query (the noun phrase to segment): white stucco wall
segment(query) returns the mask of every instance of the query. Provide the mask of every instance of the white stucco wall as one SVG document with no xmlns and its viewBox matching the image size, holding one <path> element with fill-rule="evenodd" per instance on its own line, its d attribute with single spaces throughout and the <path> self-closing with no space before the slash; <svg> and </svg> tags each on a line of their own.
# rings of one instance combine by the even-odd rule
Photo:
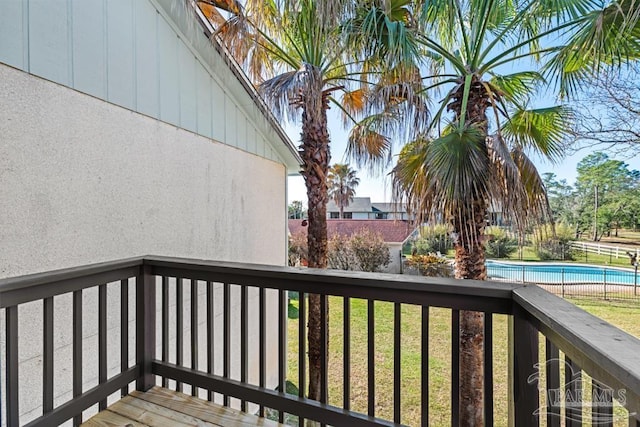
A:
<svg viewBox="0 0 640 427">
<path fill-rule="evenodd" d="M 152 254 L 276 264 L 284 264 L 286 257 L 286 219 L 285 170 L 283 165 L 242 151 L 24 73 L 0 64 L 0 193 L 0 278 L 138 255 Z"/>
<path fill-rule="evenodd" d="M 221 143 L 4 65 L 0 65 L 0 278 L 146 254 L 151 254 L 284 265 L 286 259 L 286 168 L 282 164 Z M 40 414 L 42 307 L 40 302 L 20 307 L 20 407 L 23 423 Z M 55 385 L 56 403 L 70 398 L 70 295 L 56 296 L 56 378 Z M 85 390 L 96 384 L 96 336 L 95 288 L 86 292 L 87 305 L 84 338 Z M 269 322 L 269 384 L 274 385 L 277 328 Z M 119 349 L 111 346 L 119 337 L 117 318 L 109 323 L 110 367 L 118 366 Z M 257 327 L 251 327 L 252 379 L 256 382 Z M 4 316 L 0 314 L 0 359 L 4 360 Z M 110 285 L 109 307 L 118 307 L 117 285 Z M 234 296 L 232 325 L 239 325 L 238 299 Z M 188 311 L 185 307 L 185 342 L 188 347 Z M 238 356 L 239 340 L 233 338 L 233 355 Z M 219 328 L 222 311 L 221 307 L 215 311 Z M 238 362 L 232 362 L 232 372 L 238 373 Z M 220 362 L 222 348 L 218 346 L 216 352 Z M 256 306 L 255 292 L 249 304 Z M 185 301 L 190 301 L 185 286 Z M 269 306 L 274 307 L 273 294 Z M 274 322 L 274 310 L 269 317 Z"/>
<path fill-rule="evenodd" d="M 400 252 L 402 248 L 402 243 L 387 243 L 387 248 L 388 246 L 391 261 L 389 265 L 384 269 L 384 272 L 397 274 L 401 273 L 401 257 Z"/>
</svg>

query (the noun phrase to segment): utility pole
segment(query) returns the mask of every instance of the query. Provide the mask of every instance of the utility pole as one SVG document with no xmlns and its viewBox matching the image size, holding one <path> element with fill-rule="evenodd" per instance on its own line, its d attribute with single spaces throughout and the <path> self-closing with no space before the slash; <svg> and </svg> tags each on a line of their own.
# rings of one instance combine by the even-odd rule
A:
<svg viewBox="0 0 640 427">
<path fill-rule="evenodd" d="M 594 214 L 594 221 L 593 238 L 593 242 L 597 241 L 597 222 L 598 202 L 598 185 L 596 184 L 594 188 L 595 193 Z"/>
</svg>

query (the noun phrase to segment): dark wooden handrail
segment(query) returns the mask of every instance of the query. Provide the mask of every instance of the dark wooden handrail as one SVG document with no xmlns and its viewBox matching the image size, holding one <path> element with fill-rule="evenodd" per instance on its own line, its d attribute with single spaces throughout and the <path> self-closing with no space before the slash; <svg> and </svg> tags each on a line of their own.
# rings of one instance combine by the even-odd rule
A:
<svg viewBox="0 0 640 427">
<path fill-rule="evenodd" d="M 570 359 L 595 378 L 613 388 L 626 391 L 627 405 L 630 412 L 640 412 L 640 340 L 605 321 L 577 307 L 573 304 L 534 285 L 528 285 L 514 290 L 513 296 L 514 302 L 526 312 L 529 321 L 544 335 L 566 354 Z"/>
<path fill-rule="evenodd" d="M 53 381 L 53 327 L 44 327 L 43 416 L 29 424 L 36 426 L 73 417 L 76 424 L 80 422 L 83 410 L 96 403 L 103 409 L 107 394 L 119 389 L 126 395 L 129 383 L 135 381 L 138 389 L 146 389 L 155 384 L 155 375 L 162 376 L 165 386 L 171 378 L 179 389 L 184 384 L 191 385 L 193 395 L 200 388 L 223 395 L 226 404 L 231 396 L 240 398 L 243 410 L 249 401 L 257 402 L 263 415 L 265 406 L 279 408 L 281 420 L 285 411 L 331 423 L 352 416 L 365 426 L 375 422 L 397 426 L 401 418 L 400 395 L 400 303 L 422 307 L 422 348 L 428 353 L 429 307 L 452 308 L 452 388 L 457 390 L 457 364 L 458 314 L 460 310 L 482 311 L 489 319 L 485 328 L 488 344 L 492 343 L 491 314 L 507 314 L 513 320 L 510 357 L 515 367 L 510 380 L 516 384 L 510 397 L 514 402 L 511 421 L 518 426 L 538 426 L 539 419 L 532 413 L 538 406 L 538 386 L 527 381 L 539 358 L 538 333 L 546 337 L 546 358 L 564 356 L 566 365 L 584 372 L 605 385 L 626 392 L 626 406 L 629 412 L 640 412 L 640 340 L 538 287 L 530 285 L 329 270 L 321 270 L 155 256 L 145 256 L 0 280 L 0 309 L 5 309 L 7 351 L 6 356 L 6 407 L 8 427 L 18 426 L 18 305 L 43 300 L 44 324 L 53 320 L 53 296 L 73 292 L 73 319 L 82 320 L 82 290 L 97 287 L 100 294 L 100 352 L 106 348 L 106 283 L 120 282 L 121 313 L 127 312 L 129 282 L 136 285 L 136 364 L 128 367 L 127 339 L 128 317 L 124 313 L 121 322 L 121 374 L 106 379 L 106 356 L 100 353 L 100 385 L 82 393 L 82 370 L 74 365 L 74 399 L 60 406 L 53 408 L 53 388 L 47 381 Z M 260 349 L 260 387 L 247 382 L 248 316 L 248 291 L 251 287 L 260 291 L 256 306 L 261 346 L 265 341 L 265 289 L 277 290 L 278 334 L 278 385 L 284 387 L 286 319 L 286 291 L 299 292 L 301 300 L 300 317 L 306 319 L 304 299 L 310 294 L 320 294 L 326 306 L 328 296 L 343 297 L 346 320 L 350 317 L 349 300 L 360 298 L 368 301 L 367 312 L 373 317 L 375 301 L 394 302 L 394 366 L 394 422 L 375 419 L 375 398 L 368 398 L 368 417 L 351 413 L 349 405 L 349 373 L 344 374 L 345 388 L 344 408 L 336 408 L 265 389 L 266 354 Z M 206 284 L 206 311 L 207 367 L 197 367 L 197 356 L 185 362 L 180 355 L 175 366 L 168 361 L 169 295 L 183 295 L 183 289 L 191 295 L 191 325 L 198 321 L 197 305 L 199 285 Z M 222 335 L 214 341 L 224 348 L 224 375 L 213 375 L 213 283 L 220 283 L 224 310 Z M 231 379 L 229 360 L 231 356 L 231 288 L 239 288 L 241 381 Z M 485 348 L 485 374 L 490 376 L 484 393 L 490 397 L 493 371 L 491 348 Z M 547 375 L 547 390 L 559 388 L 560 372 L 554 364 Z M 179 336 L 177 350 L 181 354 L 184 341 L 191 344 L 192 353 L 198 350 L 198 334 L 192 331 L 190 338 Z M 82 329 L 74 327 L 74 357 L 82 361 Z M 368 320 L 368 358 L 371 364 L 375 350 L 373 343 L 375 322 Z M 369 368 L 369 392 L 375 393 L 374 372 Z M 298 356 L 299 362 L 304 367 L 305 346 L 302 342 Z M 484 412 L 491 425 L 492 405 L 489 401 Z M 179 298 L 174 309 L 182 314 L 183 301 Z M 162 360 L 157 360 L 156 350 L 162 343 Z M 422 414 L 428 414 L 428 404 L 423 399 Z M 452 394 L 452 415 L 458 400 Z M 349 337 L 350 329 L 345 323 L 344 336 Z M 323 383 L 326 400 L 326 366 Z M 427 371 L 421 383 L 428 386 Z M 161 342 L 156 345 L 156 326 Z M 349 354 L 349 346 L 345 343 L 344 354 Z M 550 410 L 548 417 L 561 415 Z M 428 366 L 423 356 L 422 371 Z M 566 414 L 581 413 L 571 408 Z M 178 327 L 183 328 L 182 319 L 179 315 Z M 305 338 L 300 324 L 299 338 Z M 162 317 L 157 324 L 156 310 Z M 629 425 L 638 425 L 635 417 Z M 575 387 L 566 381 L 565 387 Z"/>
</svg>

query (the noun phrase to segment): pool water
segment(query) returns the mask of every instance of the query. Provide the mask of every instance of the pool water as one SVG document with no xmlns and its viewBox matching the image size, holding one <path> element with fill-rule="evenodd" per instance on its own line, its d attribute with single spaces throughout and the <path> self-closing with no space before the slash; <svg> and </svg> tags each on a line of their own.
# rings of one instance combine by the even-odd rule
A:
<svg viewBox="0 0 640 427">
<path fill-rule="evenodd" d="M 625 285 L 640 285 L 640 279 L 637 273 L 632 269 L 593 266 L 570 264 L 506 263 L 508 262 L 486 261 L 487 273 L 490 279 L 507 280 L 517 282 L 546 283 L 601 283 Z"/>
</svg>

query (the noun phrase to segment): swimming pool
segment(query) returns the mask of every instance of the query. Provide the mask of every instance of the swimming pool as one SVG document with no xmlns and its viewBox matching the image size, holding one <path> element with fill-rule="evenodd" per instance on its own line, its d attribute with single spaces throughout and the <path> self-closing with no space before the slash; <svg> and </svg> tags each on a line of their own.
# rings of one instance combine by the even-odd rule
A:
<svg viewBox="0 0 640 427">
<path fill-rule="evenodd" d="M 529 283 L 552 284 L 577 284 L 581 283 L 600 284 L 600 283 L 635 286 L 640 285 L 640 279 L 637 272 L 632 269 L 571 264 L 558 264 L 518 263 L 491 261 L 486 261 L 487 273 L 490 279 Z"/>
</svg>

